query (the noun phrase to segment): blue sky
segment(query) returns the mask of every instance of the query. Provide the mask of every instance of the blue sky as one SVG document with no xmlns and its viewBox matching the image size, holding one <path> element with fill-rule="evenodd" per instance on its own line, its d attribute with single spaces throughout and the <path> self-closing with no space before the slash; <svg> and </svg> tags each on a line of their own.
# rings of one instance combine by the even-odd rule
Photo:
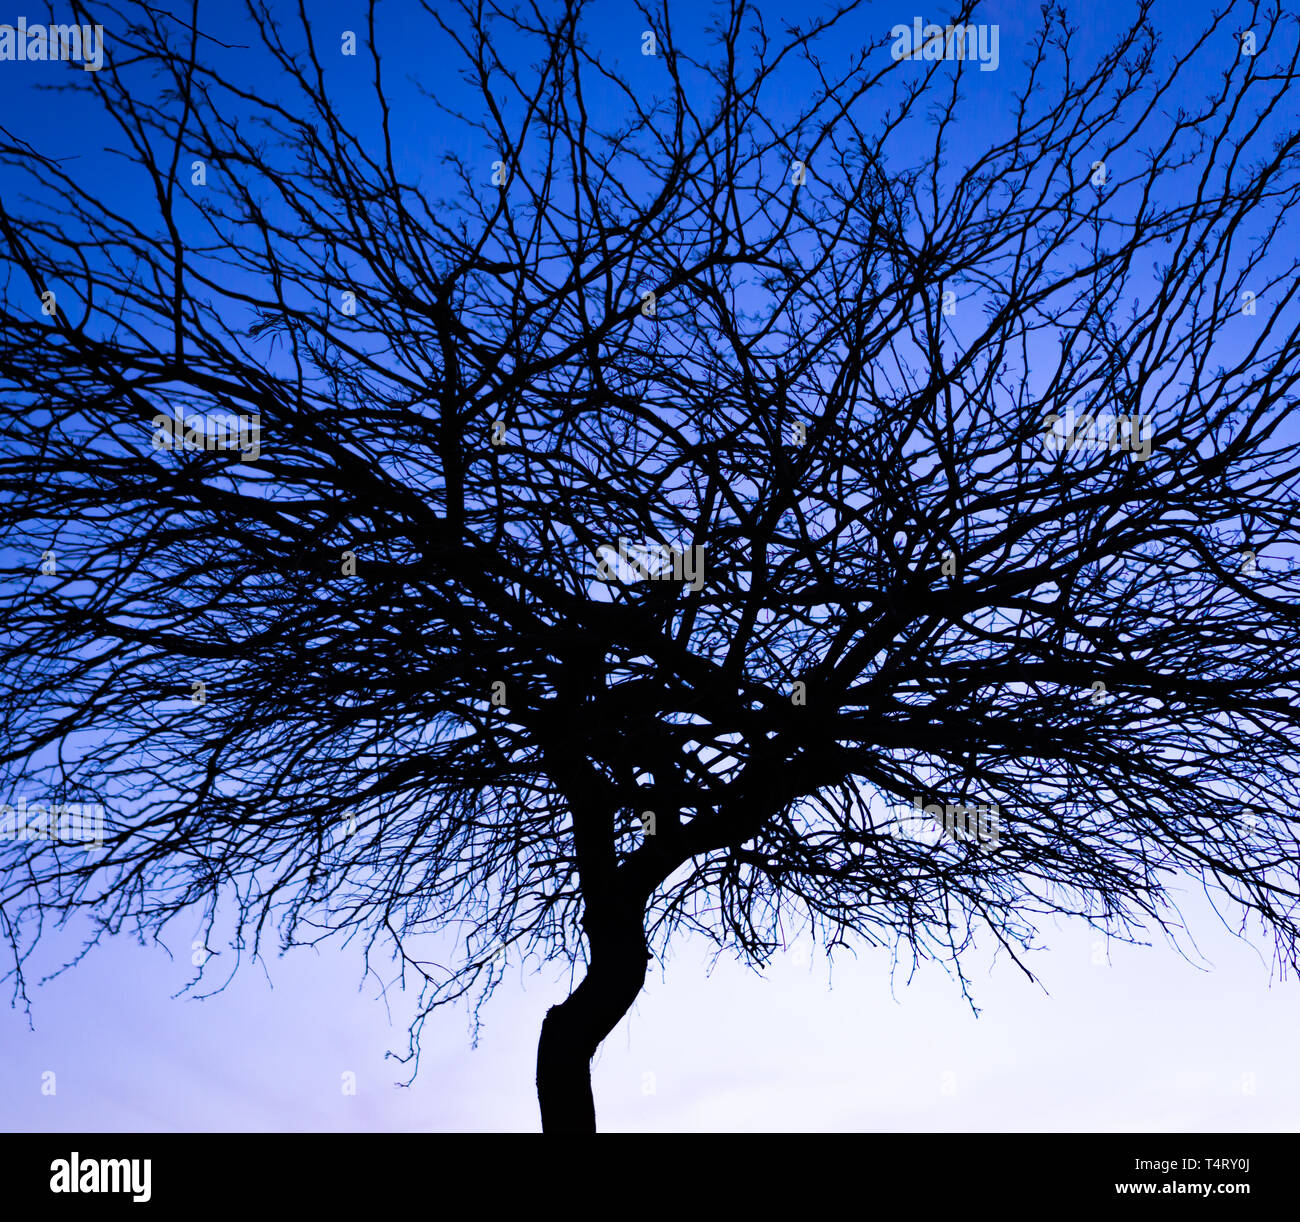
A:
<svg viewBox="0 0 1300 1222">
<path fill-rule="evenodd" d="M 1044 949 L 1031 959 L 1046 992 L 1005 959 L 978 948 L 967 968 L 982 1015 L 977 1020 L 942 967 L 926 964 L 911 978 L 880 949 L 840 958 L 829 981 L 824 958 L 797 942 L 762 979 L 725 958 L 711 971 L 704 946 L 684 940 L 601 1050 L 594 1073 L 598 1120 L 605 1130 L 1293 1130 L 1300 1125 L 1300 993 L 1272 972 L 1270 947 L 1253 928 L 1246 943 L 1233 938 L 1198 891 L 1179 901 L 1197 941 L 1183 942 L 1193 967 L 1157 936 L 1151 948 L 1105 945 L 1080 922 L 1042 926 Z M 175 958 L 122 937 L 96 949 L 81 965 L 33 992 L 33 1032 L 21 1007 L 0 1012 L 0 1129 L 525 1130 L 538 1127 L 532 1067 L 541 1016 L 568 991 L 557 964 L 536 971 L 514 963 L 485 1009 L 478 1047 L 471 1050 L 466 1008 L 447 1007 L 426 1026 L 420 1076 L 409 1090 L 395 1085 L 405 1071 L 383 1053 L 403 1049 L 414 998 L 392 991 L 384 1003 L 354 947 L 330 946 L 244 966 L 226 991 L 201 1002 L 173 996 L 189 978 L 190 931 L 174 927 L 167 939 Z M 44 65 L 0 63 L 0 110 L 7 128 L 51 155 L 81 155 L 115 189 L 83 98 L 41 93 L 52 78 Z M 382 4 L 393 70 L 448 101 L 456 91 L 435 42 L 401 35 L 413 5 Z M 975 19 L 1000 25 L 1001 69 L 974 82 L 993 102 L 1012 81 L 1036 4 L 982 4 Z M 433 167 L 442 150 L 474 157 L 474 147 L 413 101 L 398 119 L 404 153 Z M 621 0 L 600 5 L 588 31 L 631 71 L 642 71 L 640 14 Z M 1110 39 L 1134 6 L 1099 2 L 1077 8 L 1084 52 Z M 1174 46 L 1209 16 L 1209 3 L 1157 4 L 1156 25 Z M 364 25 L 364 5 L 313 4 L 322 43 Z M 870 6 L 867 27 L 877 33 L 947 9 L 891 3 Z M 358 69 L 355 99 L 364 97 L 366 61 L 336 67 L 342 98 L 352 97 L 346 74 Z M 760 7 L 772 29 L 809 6 L 764 4 Z M 683 36 L 710 11 L 692 3 L 673 11 Z M 41 961 L 52 967 L 74 950 L 73 941 L 51 939 Z M 237 32 L 237 18 L 211 5 L 213 23 Z M 341 1089 L 348 1073 L 356 1074 L 356 1094 Z M 232 70 L 256 70 L 231 52 Z"/>
</svg>

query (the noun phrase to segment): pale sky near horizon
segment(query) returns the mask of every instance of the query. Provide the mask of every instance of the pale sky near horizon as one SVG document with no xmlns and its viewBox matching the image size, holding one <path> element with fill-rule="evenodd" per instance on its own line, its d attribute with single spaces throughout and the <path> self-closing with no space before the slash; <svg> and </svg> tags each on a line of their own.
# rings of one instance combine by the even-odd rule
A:
<svg viewBox="0 0 1300 1222">
<path fill-rule="evenodd" d="M 724 958 L 710 977 L 703 947 L 687 946 L 649 980 L 641 998 L 599 1051 L 594 1074 L 598 1122 L 603 1131 L 1293 1131 L 1300 1128 L 1300 993 L 1294 978 L 1269 984 L 1268 949 L 1231 938 L 1206 902 L 1180 904 L 1213 971 L 1197 970 L 1160 940 L 1147 949 L 1112 944 L 1109 967 L 1094 964 L 1096 935 L 1076 921 L 1041 931 L 1049 947 L 1032 960 L 1049 993 L 1028 982 L 1007 956 L 973 955 L 966 970 L 982 1016 L 974 1018 L 956 986 L 935 964 L 922 968 L 909 987 L 902 967 L 891 998 L 888 951 L 872 950 L 838 963 L 828 990 L 824 960 L 787 951 L 763 980 Z M 405 1048 L 404 998 L 391 993 L 392 1024 L 371 980 L 360 993 L 361 965 L 357 951 L 297 952 L 259 967 L 246 963 L 227 992 L 201 1002 L 169 998 L 188 979 L 188 953 L 179 937 L 170 941 L 177 960 L 123 938 L 101 948 L 65 977 L 33 991 L 35 1033 L 19 1010 L 0 1011 L 0 1129 L 70 1131 L 535 1131 L 540 1128 L 533 1082 L 536 1039 L 542 1015 L 565 991 L 554 972 L 525 976 L 514 966 L 485 1010 L 479 1048 L 471 1050 L 465 1006 L 447 1007 L 427 1025 L 420 1075 L 410 1089 L 395 1085 L 406 1070 L 383 1053 Z M 356 1073 L 356 1095 L 343 1094 L 343 1073 Z M 48 1070 L 56 1072 L 54 1096 L 41 1093 Z"/>
</svg>

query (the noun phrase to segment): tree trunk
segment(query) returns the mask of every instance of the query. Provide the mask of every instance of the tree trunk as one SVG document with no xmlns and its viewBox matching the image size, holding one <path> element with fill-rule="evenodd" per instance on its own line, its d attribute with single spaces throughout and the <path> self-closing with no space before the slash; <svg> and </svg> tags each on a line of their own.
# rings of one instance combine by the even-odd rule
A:
<svg viewBox="0 0 1300 1222">
<path fill-rule="evenodd" d="M 547 1010 L 539 1038 L 536 1080 L 544 1133 L 592 1133 L 596 1132 L 594 1101 L 591 1087 L 590 1062 L 601 1043 L 628 1010 L 644 984 L 648 959 L 640 911 L 634 921 L 620 920 L 618 926 L 595 930 L 590 920 L 585 921 L 590 945 L 590 969 L 567 1000 Z"/>
</svg>

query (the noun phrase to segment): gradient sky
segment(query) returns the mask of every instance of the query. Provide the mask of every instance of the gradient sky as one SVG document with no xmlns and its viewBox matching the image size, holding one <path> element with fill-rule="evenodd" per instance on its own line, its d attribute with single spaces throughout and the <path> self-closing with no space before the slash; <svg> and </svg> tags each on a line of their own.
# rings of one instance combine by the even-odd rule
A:
<svg viewBox="0 0 1300 1222">
<path fill-rule="evenodd" d="M 1294 1130 L 1300 1127 L 1300 991 L 1271 972 L 1271 948 L 1255 928 L 1239 942 L 1191 883 L 1181 906 L 1196 940 L 1184 938 L 1189 964 L 1157 934 L 1149 949 L 1105 944 L 1079 921 L 1040 927 L 1045 949 L 1030 959 L 1046 988 L 1030 983 L 1010 959 L 981 946 L 967 961 L 979 1019 L 940 965 L 924 965 L 912 976 L 880 949 L 839 958 L 829 981 L 825 960 L 797 941 L 763 978 L 724 958 L 710 973 L 707 947 L 684 939 L 664 972 L 655 967 L 639 1002 L 602 1047 L 594 1072 L 598 1122 L 608 1130 Z M 539 971 L 513 963 L 485 1010 L 479 1047 L 471 1050 L 466 1007 L 446 1008 L 426 1026 L 420 1075 L 410 1090 L 394 1085 L 405 1073 L 384 1051 L 403 1049 L 414 996 L 391 992 L 385 1005 L 354 944 L 244 964 L 228 990 L 203 1002 L 173 997 L 188 979 L 196 922 L 166 938 L 174 955 L 118 937 L 33 994 L 33 1032 L 21 1007 L 0 1012 L 0 1130 L 527 1130 L 539 1128 L 533 1080 L 536 1039 L 544 1011 L 567 993 L 567 979 L 556 964 Z M 0 63 L 0 113 L 9 129 L 50 155 L 80 154 L 95 165 L 94 123 L 75 99 L 38 92 L 53 79 L 46 65 Z M 988 93 L 1011 89 L 1025 35 L 1038 14 L 1036 3 L 981 5 L 976 20 L 999 23 L 1002 67 L 975 82 Z M 588 31 L 638 71 L 641 18 L 625 0 L 606 0 Z M 395 71 L 438 91 L 455 91 L 431 42 L 395 39 Z M 1075 6 L 1085 50 L 1113 37 L 1134 6 L 1104 2 Z M 1209 3 L 1157 4 L 1157 25 L 1174 46 L 1206 18 Z M 437 114 L 412 107 L 399 117 L 406 148 L 440 148 Z M 874 32 L 949 10 L 890 0 L 869 10 Z M 311 4 L 319 30 L 364 29 L 364 4 Z M 75 940 L 50 940 L 40 962 L 51 967 L 75 952 Z M 807 4 L 761 4 L 772 29 Z M 42 20 L 44 7 L 24 2 L 0 17 Z M 706 6 L 681 4 L 680 22 L 704 22 Z M 383 19 L 397 23 L 415 6 L 385 3 Z M 342 1074 L 357 1074 L 356 1095 L 342 1093 Z M 45 1072 L 57 1074 L 55 1095 L 41 1091 Z"/>
<path fill-rule="evenodd" d="M 603 1130 L 1293 1131 L 1300 1126 L 1300 999 L 1293 980 L 1269 982 L 1268 950 L 1231 937 L 1205 902 L 1190 900 L 1183 907 L 1202 953 L 1188 964 L 1162 941 L 1149 948 L 1104 945 L 1078 921 L 1041 929 L 1048 948 L 1030 959 L 1044 987 L 1033 986 L 1008 958 L 976 953 L 967 968 L 980 1016 L 976 1018 L 939 965 L 922 966 L 908 985 L 905 965 L 892 974 L 889 952 L 873 949 L 837 962 L 828 988 L 826 963 L 798 942 L 761 978 L 725 958 L 709 974 L 706 948 L 683 942 L 664 973 L 654 968 L 640 1000 L 605 1043 L 593 1067 L 598 1119 Z M 538 973 L 513 966 L 485 1009 L 478 1049 L 470 1048 L 470 1016 L 464 1005 L 448 1007 L 426 1027 L 420 1075 L 410 1089 L 396 1085 L 406 1071 L 383 1053 L 403 1050 L 411 997 L 390 992 L 391 1017 L 354 951 L 297 952 L 242 969 L 226 992 L 203 1001 L 170 998 L 188 980 L 188 930 L 168 939 L 177 959 L 121 938 L 35 993 L 34 1033 L 20 1011 L 0 1012 L 0 1128 L 7 1130 L 536 1130 L 539 1126 L 533 1079 L 536 1038 L 544 1011 L 566 993 L 554 966 Z M 56 1095 L 42 1095 L 42 1073 L 56 1072 Z M 357 1074 L 356 1095 L 342 1094 L 344 1072 Z"/>
</svg>

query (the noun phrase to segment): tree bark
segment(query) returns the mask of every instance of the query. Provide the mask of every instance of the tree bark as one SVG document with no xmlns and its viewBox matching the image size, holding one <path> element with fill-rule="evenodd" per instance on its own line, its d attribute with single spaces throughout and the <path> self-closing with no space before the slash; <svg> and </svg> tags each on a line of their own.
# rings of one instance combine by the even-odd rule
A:
<svg viewBox="0 0 1300 1222">
<path fill-rule="evenodd" d="M 590 961 L 586 976 L 565 1001 L 549 1009 L 543 1021 L 539 1042 L 536 1081 L 544 1133 L 594 1133 L 596 1129 L 594 1102 L 591 1086 L 590 1062 L 600 1044 L 628 1010 L 644 985 L 648 958 L 640 910 L 632 917 L 596 926 L 589 918 L 583 923 L 589 933 Z"/>
</svg>

